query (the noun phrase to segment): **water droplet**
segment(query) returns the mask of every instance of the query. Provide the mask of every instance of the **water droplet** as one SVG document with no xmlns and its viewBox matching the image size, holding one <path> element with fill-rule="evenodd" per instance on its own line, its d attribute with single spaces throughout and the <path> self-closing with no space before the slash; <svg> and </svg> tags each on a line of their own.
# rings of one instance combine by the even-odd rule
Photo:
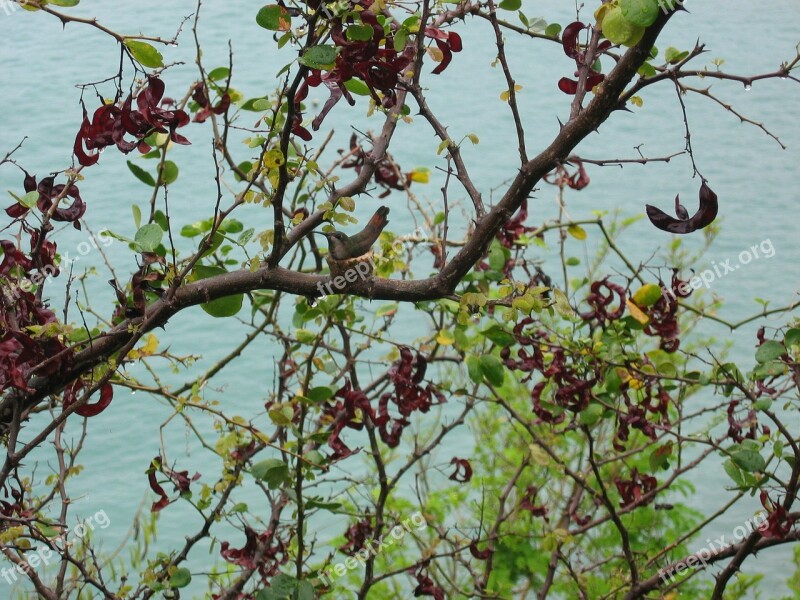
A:
<svg viewBox="0 0 800 600">
<path fill-rule="evenodd" d="M 749 92 L 752 88 L 752 85 L 750 84 L 746 84 L 744 88 L 745 90 Z"/>
<path fill-rule="evenodd" d="M 481 318 L 481 317 L 480 313 L 474 313 L 472 316 L 473 321 L 475 322 L 479 322 Z"/>
</svg>

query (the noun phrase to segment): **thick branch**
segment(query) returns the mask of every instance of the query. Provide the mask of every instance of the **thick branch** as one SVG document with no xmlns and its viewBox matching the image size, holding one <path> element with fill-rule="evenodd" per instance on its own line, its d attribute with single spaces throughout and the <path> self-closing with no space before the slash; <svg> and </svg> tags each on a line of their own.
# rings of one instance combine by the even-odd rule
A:
<svg viewBox="0 0 800 600">
<path fill-rule="evenodd" d="M 629 49 L 599 87 L 599 92 L 583 111 L 564 125 L 555 139 L 544 151 L 524 164 L 499 203 L 477 222 L 473 234 L 465 245 L 437 275 L 423 280 L 395 280 L 383 279 L 357 280 L 343 291 L 369 298 L 412 302 L 446 297 L 452 294 L 458 284 L 485 252 L 498 230 L 513 214 L 545 175 L 566 159 L 578 144 L 601 125 L 618 106 L 620 96 L 649 54 L 650 49 L 671 15 L 661 15 L 656 23 L 648 29 L 639 44 Z M 278 266 L 264 268 L 255 272 L 240 270 L 183 286 L 172 297 L 159 300 L 149 307 L 144 322 L 139 318 L 124 322 L 105 335 L 92 341 L 90 346 L 76 355 L 73 367 L 63 371 L 56 376 L 32 381 L 31 386 L 37 390 L 26 395 L 8 395 L 0 405 L 0 422 L 9 422 L 12 403 L 21 402 L 23 411 L 31 408 L 48 395 L 59 391 L 67 384 L 94 366 L 103 362 L 124 346 L 144 323 L 145 330 L 163 326 L 175 314 L 184 308 L 226 296 L 262 289 L 269 289 L 313 297 L 324 294 L 322 283 L 328 278 L 287 270 Z M 371 154 L 375 162 L 382 157 L 394 128 L 393 119 L 389 118 Z M 281 253 L 285 253 L 307 233 L 301 224 L 288 235 Z M 359 178 L 332 195 L 336 198 L 356 192 L 362 183 Z"/>
</svg>

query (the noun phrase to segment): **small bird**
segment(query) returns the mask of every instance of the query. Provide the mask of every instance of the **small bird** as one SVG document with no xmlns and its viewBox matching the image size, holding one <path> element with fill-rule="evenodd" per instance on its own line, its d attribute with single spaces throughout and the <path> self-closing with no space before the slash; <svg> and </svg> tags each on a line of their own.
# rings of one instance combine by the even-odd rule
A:
<svg viewBox="0 0 800 600">
<path fill-rule="evenodd" d="M 362 231 L 350 236 L 340 231 L 335 231 L 324 233 L 328 241 L 329 249 L 329 255 L 335 260 L 345 260 L 354 258 L 367 254 L 388 222 L 387 216 L 389 211 L 389 207 L 381 206 L 371 218 Z"/>
</svg>

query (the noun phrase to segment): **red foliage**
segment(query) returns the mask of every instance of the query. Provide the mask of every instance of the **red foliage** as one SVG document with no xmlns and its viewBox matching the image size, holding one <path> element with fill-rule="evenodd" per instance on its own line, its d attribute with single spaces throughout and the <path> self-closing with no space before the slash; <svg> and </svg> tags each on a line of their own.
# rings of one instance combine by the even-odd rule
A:
<svg viewBox="0 0 800 600">
<path fill-rule="evenodd" d="M 409 348 L 404 347 L 400 349 L 401 358 L 389 368 L 388 377 L 395 387 L 394 393 L 386 393 L 381 396 L 377 413 L 373 409 L 369 400 L 362 390 L 352 389 L 351 381 L 347 380 L 344 386 L 334 394 L 335 403 L 327 405 L 323 410 L 323 415 L 333 419 L 333 425 L 329 435 L 328 443 L 334 451 L 331 459 L 338 460 L 346 457 L 354 452 L 338 437 L 345 427 L 358 430 L 363 429 L 364 419 L 368 419 L 378 428 L 381 439 L 390 447 L 398 447 L 403 429 L 411 423 L 407 418 L 415 411 L 426 413 L 436 403 L 443 403 L 447 400 L 432 384 L 422 385 L 428 361 L 420 354 L 414 355 Z M 395 405 L 401 416 L 395 418 L 389 414 L 390 403 Z"/>
<path fill-rule="evenodd" d="M 641 476 L 638 472 L 636 468 L 631 471 L 631 476 L 629 480 L 624 480 L 619 477 L 615 478 L 614 482 L 622 498 L 620 504 L 624 508 L 634 505 L 644 505 L 650 503 L 653 499 L 653 497 L 643 500 L 646 495 L 656 489 L 657 485 L 657 481 L 655 477 L 651 476 Z"/>
<path fill-rule="evenodd" d="M 91 166 L 99 161 L 99 151 L 108 146 L 116 145 L 119 150 L 126 154 L 136 148 L 143 154 L 151 149 L 144 140 L 152 133 L 169 133 L 172 141 L 178 144 L 189 144 L 190 142 L 175 131 L 189 123 L 189 117 L 185 111 L 178 109 L 169 111 L 159 106 L 163 103 L 167 103 L 167 99 L 162 100 L 164 96 L 165 84 L 159 79 L 150 75 L 147 86 L 141 89 L 136 97 L 137 109 L 132 108 L 133 97 L 129 96 L 121 106 L 114 104 L 106 104 L 95 110 L 91 122 L 85 110 L 83 121 L 75 140 L 74 152 L 81 166 Z M 125 139 L 127 133 L 135 139 L 131 141 Z M 86 151 L 97 151 L 90 154 Z"/>
<path fill-rule="evenodd" d="M 562 46 L 566 55 L 574 60 L 579 68 L 587 64 L 587 47 L 580 43 L 579 36 L 584 31 L 591 32 L 592 26 L 576 21 L 566 26 L 562 34 Z M 573 95 L 577 93 L 579 82 L 565 77 L 559 80 L 558 85 L 559 89 L 566 94 Z M 587 77 L 583 89 L 588 92 L 604 80 L 605 76 L 599 72 L 591 71 Z M 597 44 L 597 55 L 603 52 L 612 46 L 611 41 L 605 40 Z M 574 76 L 579 77 L 581 71 L 575 71 Z"/>
</svg>

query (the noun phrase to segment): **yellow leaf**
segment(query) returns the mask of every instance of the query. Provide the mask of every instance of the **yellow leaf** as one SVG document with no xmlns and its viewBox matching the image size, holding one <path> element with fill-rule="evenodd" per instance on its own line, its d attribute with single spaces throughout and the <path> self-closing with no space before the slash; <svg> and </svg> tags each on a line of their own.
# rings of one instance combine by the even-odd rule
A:
<svg viewBox="0 0 800 600">
<path fill-rule="evenodd" d="M 417 183 L 429 183 L 430 179 L 430 170 L 426 168 L 422 167 L 417 167 L 410 172 L 409 175 L 410 180 Z"/>
<path fill-rule="evenodd" d="M 441 330 L 438 335 L 436 339 L 437 343 L 443 346 L 447 346 L 453 344 L 455 340 L 453 335 L 451 331 L 445 330 Z"/>
<path fill-rule="evenodd" d="M 479 139 L 477 135 L 473 133 L 472 133 L 467 136 L 474 145 L 476 145 L 479 143 Z"/>
<path fill-rule="evenodd" d="M 585 230 L 581 226 L 576 224 L 573 224 L 568 227 L 568 233 L 578 240 L 584 240 L 587 238 L 587 234 Z"/>
<path fill-rule="evenodd" d="M 443 59 L 443 52 L 436 47 L 428 47 L 427 52 L 432 59 L 436 62 L 441 62 Z"/>
<path fill-rule="evenodd" d="M 653 283 L 649 283 L 644 285 L 633 294 L 632 299 L 635 304 L 640 307 L 648 307 L 657 303 L 662 295 L 662 291 L 659 285 Z"/>
<path fill-rule="evenodd" d="M 630 98 L 630 102 L 634 105 L 638 107 L 642 107 L 643 105 L 643 100 L 641 97 L 637 96 L 633 96 Z"/>
<path fill-rule="evenodd" d="M 348 212 L 352 212 L 355 208 L 355 203 L 352 197 L 345 196 L 339 199 L 339 207 Z"/>
<path fill-rule="evenodd" d="M 597 21 L 598 25 L 602 26 L 603 19 L 610 6 L 609 4 L 603 4 L 595 11 L 594 15 Z"/>
<path fill-rule="evenodd" d="M 152 332 L 146 336 L 144 345 L 138 348 L 133 349 L 128 353 L 127 358 L 134 360 L 153 355 L 156 351 L 158 347 L 158 339 Z"/>
<path fill-rule="evenodd" d="M 619 375 L 622 382 L 628 384 L 630 388 L 635 390 L 640 389 L 644 386 L 644 382 L 636 377 L 626 370 L 618 367 L 617 371 Z"/>
<path fill-rule="evenodd" d="M 649 317 L 635 304 L 629 299 L 627 299 L 626 304 L 630 313 L 632 317 L 643 325 L 649 323 Z"/>
<path fill-rule="evenodd" d="M 561 316 L 570 317 L 574 315 L 574 311 L 569 302 L 567 295 L 561 290 L 557 288 L 553 288 L 554 304 L 556 309 Z"/>
<path fill-rule="evenodd" d="M 154 354 L 157 349 L 158 345 L 158 338 L 154 334 L 150 333 L 146 339 L 145 345 L 140 349 L 143 354 L 147 356 Z"/>
<path fill-rule="evenodd" d="M 264 166 L 270 169 L 280 166 L 284 164 L 285 160 L 284 156 L 280 148 L 274 148 L 265 153 L 262 161 Z"/>
<path fill-rule="evenodd" d="M 501 92 L 500 97 L 501 101 L 507 102 L 508 101 L 510 97 L 510 92 L 507 90 L 503 90 L 505 91 Z"/>
<path fill-rule="evenodd" d="M 540 446 L 536 444 L 530 444 L 529 449 L 531 453 L 531 459 L 537 464 L 541 466 L 548 466 L 551 462 L 551 458 L 549 454 Z"/>
</svg>

